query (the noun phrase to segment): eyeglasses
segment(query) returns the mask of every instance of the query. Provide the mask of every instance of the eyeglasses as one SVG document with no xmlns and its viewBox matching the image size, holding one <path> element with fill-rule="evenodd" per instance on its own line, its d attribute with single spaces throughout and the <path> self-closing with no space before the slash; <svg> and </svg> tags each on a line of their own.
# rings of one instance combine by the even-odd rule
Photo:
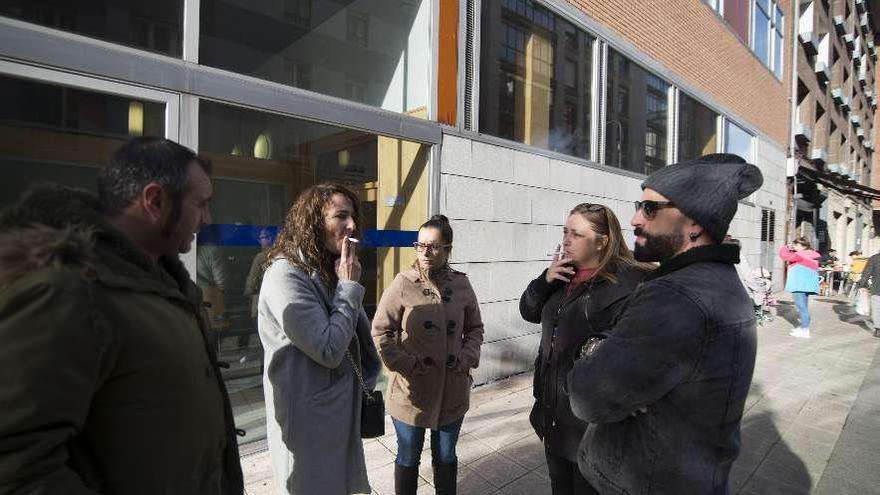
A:
<svg viewBox="0 0 880 495">
<path fill-rule="evenodd" d="M 659 201 L 646 200 L 642 201 L 634 201 L 635 210 L 637 213 L 640 209 L 646 219 L 651 220 L 655 217 L 658 211 L 665 208 L 672 208 L 676 207 L 675 204 L 670 201 Z"/>
<path fill-rule="evenodd" d="M 417 251 L 422 252 L 432 251 L 433 252 L 437 252 L 451 248 L 453 246 L 450 244 L 427 244 L 418 242 L 414 242 L 413 246 Z"/>
</svg>

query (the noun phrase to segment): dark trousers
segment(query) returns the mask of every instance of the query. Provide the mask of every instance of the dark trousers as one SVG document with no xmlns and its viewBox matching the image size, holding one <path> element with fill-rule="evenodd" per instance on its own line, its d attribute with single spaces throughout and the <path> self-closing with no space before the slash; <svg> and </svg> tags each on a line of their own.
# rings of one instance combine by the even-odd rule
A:
<svg viewBox="0 0 880 495">
<path fill-rule="evenodd" d="M 577 463 L 574 463 L 563 457 L 554 455 L 545 449 L 549 474 L 551 482 L 552 495 L 599 495 L 597 491 L 591 487 L 580 472 Z"/>
</svg>

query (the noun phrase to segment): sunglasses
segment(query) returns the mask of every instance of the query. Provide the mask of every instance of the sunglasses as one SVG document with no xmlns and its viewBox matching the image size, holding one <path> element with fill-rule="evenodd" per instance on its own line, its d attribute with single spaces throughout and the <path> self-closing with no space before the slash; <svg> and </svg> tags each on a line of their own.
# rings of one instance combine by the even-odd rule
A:
<svg viewBox="0 0 880 495">
<path fill-rule="evenodd" d="M 433 252 L 439 252 L 439 251 L 451 248 L 453 246 L 450 244 L 427 244 L 418 242 L 414 242 L 413 246 L 417 251 L 422 252 L 432 251 Z"/>
<path fill-rule="evenodd" d="M 592 212 L 601 212 L 606 210 L 605 206 L 600 204 L 594 204 L 584 203 L 584 204 L 580 206 L 585 206 L 587 211 Z"/>
<path fill-rule="evenodd" d="M 658 211 L 665 208 L 672 208 L 676 207 L 675 204 L 670 201 L 659 201 L 646 200 L 642 201 L 634 201 L 635 211 L 637 212 L 641 210 L 645 218 L 649 220 L 654 219 Z"/>
</svg>

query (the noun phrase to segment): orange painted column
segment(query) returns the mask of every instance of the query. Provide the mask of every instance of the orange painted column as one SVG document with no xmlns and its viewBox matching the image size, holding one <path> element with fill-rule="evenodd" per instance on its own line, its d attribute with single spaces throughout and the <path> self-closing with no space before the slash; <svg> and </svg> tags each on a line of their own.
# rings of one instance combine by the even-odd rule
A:
<svg viewBox="0 0 880 495">
<path fill-rule="evenodd" d="M 458 48 L 459 0 L 441 0 L 439 16 L 439 35 L 437 85 L 437 118 L 438 122 L 450 125 L 456 125 L 458 100 L 457 96 L 458 68 Z"/>
</svg>

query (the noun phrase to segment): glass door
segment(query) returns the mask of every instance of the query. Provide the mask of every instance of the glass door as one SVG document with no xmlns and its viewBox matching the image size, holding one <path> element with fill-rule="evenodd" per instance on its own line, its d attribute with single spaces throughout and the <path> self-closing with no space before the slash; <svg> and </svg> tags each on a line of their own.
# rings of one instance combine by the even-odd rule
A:
<svg viewBox="0 0 880 495">
<path fill-rule="evenodd" d="M 363 306 L 371 318 L 382 291 L 400 270 L 406 268 L 416 259 L 411 245 L 416 237 L 415 231 L 427 216 L 427 168 L 430 146 L 352 129 L 206 100 L 199 100 L 199 152 L 213 161 L 215 194 L 211 207 L 214 224 L 206 227 L 197 238 L 197 281 L 210 304 L 218 355 L 231 366 L 223 371 L 232 402 L 236 425 L 247 432 L 241 443 L 249 443 L 265 437 L 265 413 L 261 374 L 266 366 L 256 324 L 256 309 L 267 248 L 272 244 L 289 207 L 300 192 L 317 183 L 332 182 L 348 185 L 361 199 L 363 238 L 358 250 L 363 268 L 361 282 L 366 289 Z"/>
</svg>

